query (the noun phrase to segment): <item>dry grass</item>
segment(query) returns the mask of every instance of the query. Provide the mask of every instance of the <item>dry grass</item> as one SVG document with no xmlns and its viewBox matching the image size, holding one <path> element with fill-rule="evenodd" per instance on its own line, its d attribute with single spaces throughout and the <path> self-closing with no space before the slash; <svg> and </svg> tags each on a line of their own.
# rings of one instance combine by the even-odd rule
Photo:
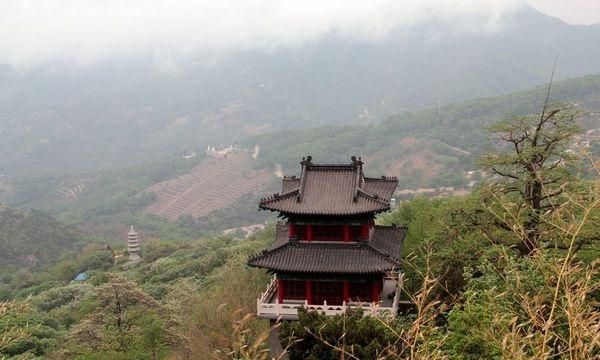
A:
<svg viewBox="0 0 600 360">
<path fill-rule="evenodd" d="M 28 304 L 14 301 L 5 301 L 0 303 L 0 351 L 10 344 L 24 339 L 31 335 L 31 328 L 27 325 L 24 327 L 18 326 L 11 324 L 8 315 L 13 315 L 13 316 L 28 312 L 30 308 Z"/>
<path fill-rule="evenodd" d="M 242 267 L 239 260 L 225 265 L 218 276 L 219 282 L 201 292 L 196 286 L 189 282 L 184 282 L 178 285 L 168 298 L 167 307 L 175 324 L 174 327 L 182 341 L 172 358 L 176 359 L 218 359 L 236 359 L 235 354 L 242 353 L 246 356 L 252 355 L 251 359 L 260 359 L 264 354 L 263 350 L 267 349 L 268 326 L 265 322 L 257 319 L 252 315 L 256 302 L 256 294 L 260 293 L 268 279 L 266 275 L 256 270 L 248 270 Z"/>
<path fill-rule="evenodd" d="M 586 233 L 586 229 L 594 228 L 597 213 L 600 209 L 600 171 L 598 161 L 593 161 L 588 153 L 587 157 L 596 171 L 596 180 L 591 182 L 591 188 L 567 192 L 541 220 L 546 230 L 544 234 L 547 243 L 553 245 L 554 249 L 549 255 L 540 248 L 529 260 L 538 268 L 546 283 L 551 298 L 547 299 L 540 295 L 523 292 L 515 294 L 516 300 L 520 307 L 519 312 L 526 314 L 525 318 L 515 315 L 510 323 L 510 327 L 504 335 L 488 333 L 490 341 L 501 341 L 498 345 L 504 358 L 517 359 L 570 359 L 575 360 L 600 359 L 600 318 L 599 303 L 593 303 L 593 296 L 600 291 L 598 260 L 586 265 L 578 260 L 575 253 L 590 242 L 589 238 L 597 238 L 598 234 Z M 503 211 L 499 212 L 491 210 L 493 214 L 511 228 L 515 236 L 521 241 L 527 235 L 522 227 L 524 211 L 516 205 L 497 195 L 496 199 Z M 498 322 L 510 314 L 500 314 L 496 317 Z"/>
</svg>

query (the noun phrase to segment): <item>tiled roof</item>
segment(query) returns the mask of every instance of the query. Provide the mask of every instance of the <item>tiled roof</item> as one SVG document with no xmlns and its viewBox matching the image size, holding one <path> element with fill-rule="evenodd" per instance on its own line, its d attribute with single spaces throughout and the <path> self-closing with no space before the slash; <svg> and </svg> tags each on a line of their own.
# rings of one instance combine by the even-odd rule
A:
<svg viewBox="0 0 600 360">
<path fill-rule="evenodd" d="M 406 232 L 406 227 L 376 226 L 369 240 L 364 242 L 351 243 L 329 242 L 309 242 L 290 240 L 287 233 L 288 225 L 284 224 L 278 224 L 276 238 L 271 248 L 249 259 L 248 264 L 251 266 L 265 268 L 277 272 L 326 273 L 351 274 L 382 273 L 399 267 L 400 252 Z"/>
<path fill-rule="evenodd" d="M 282 193 L 286 193 L 294 190 L 298 188 L 300 184 L 300 179 L 295 176 L 290 177 L 286 176 L 282 179 Z"/>
<path fill-rule="evenodd" d="M 401 250 L 407 231 L 407 227 L 385 226 L 376 225 L 369 241 L 369 244 L 384 254 L 388 254 L 393 259 L 399 260 L 401 256 Z"/>
<path fill-rule="evenodd" d="M 270 250 L 272 250 L 286 244 L 289 240 L 289 236 L 288 225 L 279 223 L 276 226 L 276 236 L 275 240 L 271 246 Z"/>
<path fill-rule="evenodd" d="M 315 273 L 346 273 L 350 274 L 383 273 L 399 267 L 399 263 L 375 250 L 366 243 L 345 244 L 341 243 L 313 243 L 290 241 L 284 245 L 255 257 L 249 260 L 248 264 L 251 266 L 267 268 L 273 271 Z"/>
<path fill-rule="evenodd" d="M 383 178 L 364 178 L 363 190 L 370 194 L 375 194 L 379 196 L 378 197 L 390 200 L 396 188 L 398 183 L 395 178 L 381 177 Z"/>
<path fill-rule="evenodd" d="M 362 161 L 353 157 L 351 164 L 318 165 L 311 162 L 311 158 L 309 157 L 301 162 L 302 172 L 300 177 L 284 177 L 282 184 L 282 193 L 260 200 L 259 208 L 290 214 L 315 215 L 350 215 L 382 212 L 389 209 L 389 202 L 398 182 L 396 178 L 389 177 L 375 178 L 365 178 L 362 169 Z"/>
</svg>

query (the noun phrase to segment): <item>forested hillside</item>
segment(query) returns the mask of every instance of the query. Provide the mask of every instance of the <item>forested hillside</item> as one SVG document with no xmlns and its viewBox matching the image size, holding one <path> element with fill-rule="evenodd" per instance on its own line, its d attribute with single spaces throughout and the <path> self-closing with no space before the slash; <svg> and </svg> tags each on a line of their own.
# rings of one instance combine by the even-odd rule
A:
<svg viewBox="0 0 600 360">
<path fill-rule="evenodd" d="M 263 272 L 247 270 L 244 264 L 247 256 L 267 245 L 273 235 L 272 227 L 257 236 L 246 239 L 236 239 L 229 237 L 198 238 L 193 244 L 177 242 L 142 241 L 142 262 L 138 264 L 127 264 L 126 256 L 113 258 L 112 252 L 91 244 L 83 251 L 66 255 L 42 271 L 29 273 L 25 282 L 22 271 L 14 274 L 3 274 L 0 286 L 0 357 L 22 356 L 33 358 L 68 359 L 134 359 L 151 358 L 162 359 L 166 356 L 200 359 L 219 348 L 226 349 L 236 325 L 252 308 L 254 298 L 269 277 Z M 89 281 L 73 282 L 71 272 L 76 273 L 84 270 L 90 277 Z M 255 329 L 266 329 L 266 325 L 255 322 Z M 117 304 L 124 306 L 115 312 L 109 310 Z M 122 249 L 114 248 L 113 253 L 120 256 Z M 1 302 L 7 299 L 16 299 L 17 302 Z"/>
<path fill-rule="evenodd" d="M 250 138 L 249 143 L 259 143 L 262 150 L 260 160 L 264 167 L 280 163 L 286 171 L 295 173 L 299 154 L 310 154 L 320 162 L 335 161 L 347 161 L 349 154 L 362 155 L 372 172 L 398 176 L 401 188 L 411 188 L 449 186 L 464 187 L 472 180 L 478 180 L 479 176 L 469 178 L 467 172 L 478 170 L 477 159 L 491 144 L 484 128 L 493 122 L 519 115 L 540 112 L 543 106 L 547 89 L 546 85 L 529 90 L 497 97 L 480 99 L 391 116 L 378 124 L 366 125 L 329 126 L 304 130 L 282 131 Z M 600 76 L 594 75 L 553 83 L 550 100 L 554 102 L 570 102 L 587 115 L 579 120 L 586 130 L 595 130 L 579 138 L 597 149 L 600 145 Z"/>
<path fill-rule="evenodd" d="M 315 359 L 336 360 L 343 354 L 362 359 L 493 359 L 533 357 L 579 360 L 595 360 L 600 352 L 599 274 L 597 264 L 600 247 L 600 163 L 590 147 L 573 150 L 581 130 L 577 123 L 577 108 L 567 105 L 550 105 L 544 115 L 519 116 L 493 124 L 488 134 L 496 140 L 483 158 L 480 169 L 494 175 L 467 196 L 432 199 L 421 198 L 401 203 L 395 211 L 384 214 L 376 221 L 385 224 L 407 224 L 409 230 L 402 249 L 403 284 L 400 296 L 405 306 L 395 319 L 364 316 L 360 309 L 331 317 L 300 310 L 298 322 L 282 322 L 280 339 L 291 360 Z M 247 257 L 269 246 L 275 236 L 273 223 L 267 229 L 247 238 L 216 236 L 198 238 L 192 243 L 144 238 L 141 262 L 129 262 L 122 243 L 111 248 L 91 243 L 81 250 L 68 253 L 38 269 L 3 272 L 0 287 L 0 311 L 0 356 L 60 359 L 196 359 L 200 358 L 268 360 L 268 322 L 254 317 L 257 296 L 269 284 L 269 274 L 246 266 Z M 72 281 L 74 274 L 85 271 L 89 278 Z M 585 177 L 577 170 L 583 165 L 593 170 Z"/>
<path fill-rule="evenodd" d="M 0 269 L 9 264 L 27 266 L 43 265 L 56 260 L 65 252 L 75 250 L 83 241 L 81 234 L 74 228 L 62 224 L 50 217 L 38 211 L 23 211 L 7 207 L 0 204 Z"/>
</svg>

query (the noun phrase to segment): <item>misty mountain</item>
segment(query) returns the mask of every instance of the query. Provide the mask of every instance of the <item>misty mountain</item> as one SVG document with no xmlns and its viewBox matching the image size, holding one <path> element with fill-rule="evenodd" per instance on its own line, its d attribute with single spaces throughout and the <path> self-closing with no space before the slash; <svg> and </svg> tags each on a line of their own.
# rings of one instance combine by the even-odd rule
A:
<svg viewBox="0 0 600 360">
<path fill-rule="evenodd" d="M 507 21 L 497 33 L 445 33 L 443 28 L 434 23 L 391 32 L 387 37 L 376 42 L 354 41 L 331 35 L 297 48 L 277 48 L 270 51 L 247 50 L 210 59 L 203 58 L 173 59 L 167 54 L 159 54 L 150 59 L 133 59 L 80 67 L 58 64 L 21 72 L 6 67 L 0 68 L 0 174 L 0 183 L 32 174 L 83 173 L 150 160 L 159 160 L 194 151 L 202 151 L 207 145 L 240 141 L 248 136 L 286 128 L 301 128 L 330 124 L 355 123 L 373 123 L 390 114 L 479 97 L 497 95 L 547 82 L 556 53 L 560 54 L 557 72 L 557 80 L 600 72 L 599 54 L 600 26 L 573 26 L 526 8 Z"/>
</svg>

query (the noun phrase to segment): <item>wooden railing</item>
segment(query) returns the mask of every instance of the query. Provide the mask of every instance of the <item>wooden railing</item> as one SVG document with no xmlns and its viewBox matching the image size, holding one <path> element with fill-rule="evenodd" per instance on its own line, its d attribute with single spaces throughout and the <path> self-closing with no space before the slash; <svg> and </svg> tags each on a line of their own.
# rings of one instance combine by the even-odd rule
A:
<svg viewBox="0 0 600 360">
<path fill-rule="evenodd" d="M 326 315 L 337 315 L 345 313 L 348 309 L 355 308 L 361 308 L 366 315 L 374 315 L 386 317 L 395 317 L 398 310 L 398 304 L 400 293 L 399 282 L 395 294 L 391 307 L 382 306 L 378 303 L 348 302 L 344 302 L 340 305 L 329 305 L 325 300 L 322 305 L 310 304 L 307 301 L 289 302 L 280 303 L 275 295 L 277 288 L 275 276 L 268 286 L 266 290 L 257 301 L 257 315 L 260 317 L 270 318 L 297 319 L 298 315 L 298 309 L 302 307 L 308 310 L 323 313 Z M 274 302 L 270 301 L 275 296 Z"/>
</svg>

